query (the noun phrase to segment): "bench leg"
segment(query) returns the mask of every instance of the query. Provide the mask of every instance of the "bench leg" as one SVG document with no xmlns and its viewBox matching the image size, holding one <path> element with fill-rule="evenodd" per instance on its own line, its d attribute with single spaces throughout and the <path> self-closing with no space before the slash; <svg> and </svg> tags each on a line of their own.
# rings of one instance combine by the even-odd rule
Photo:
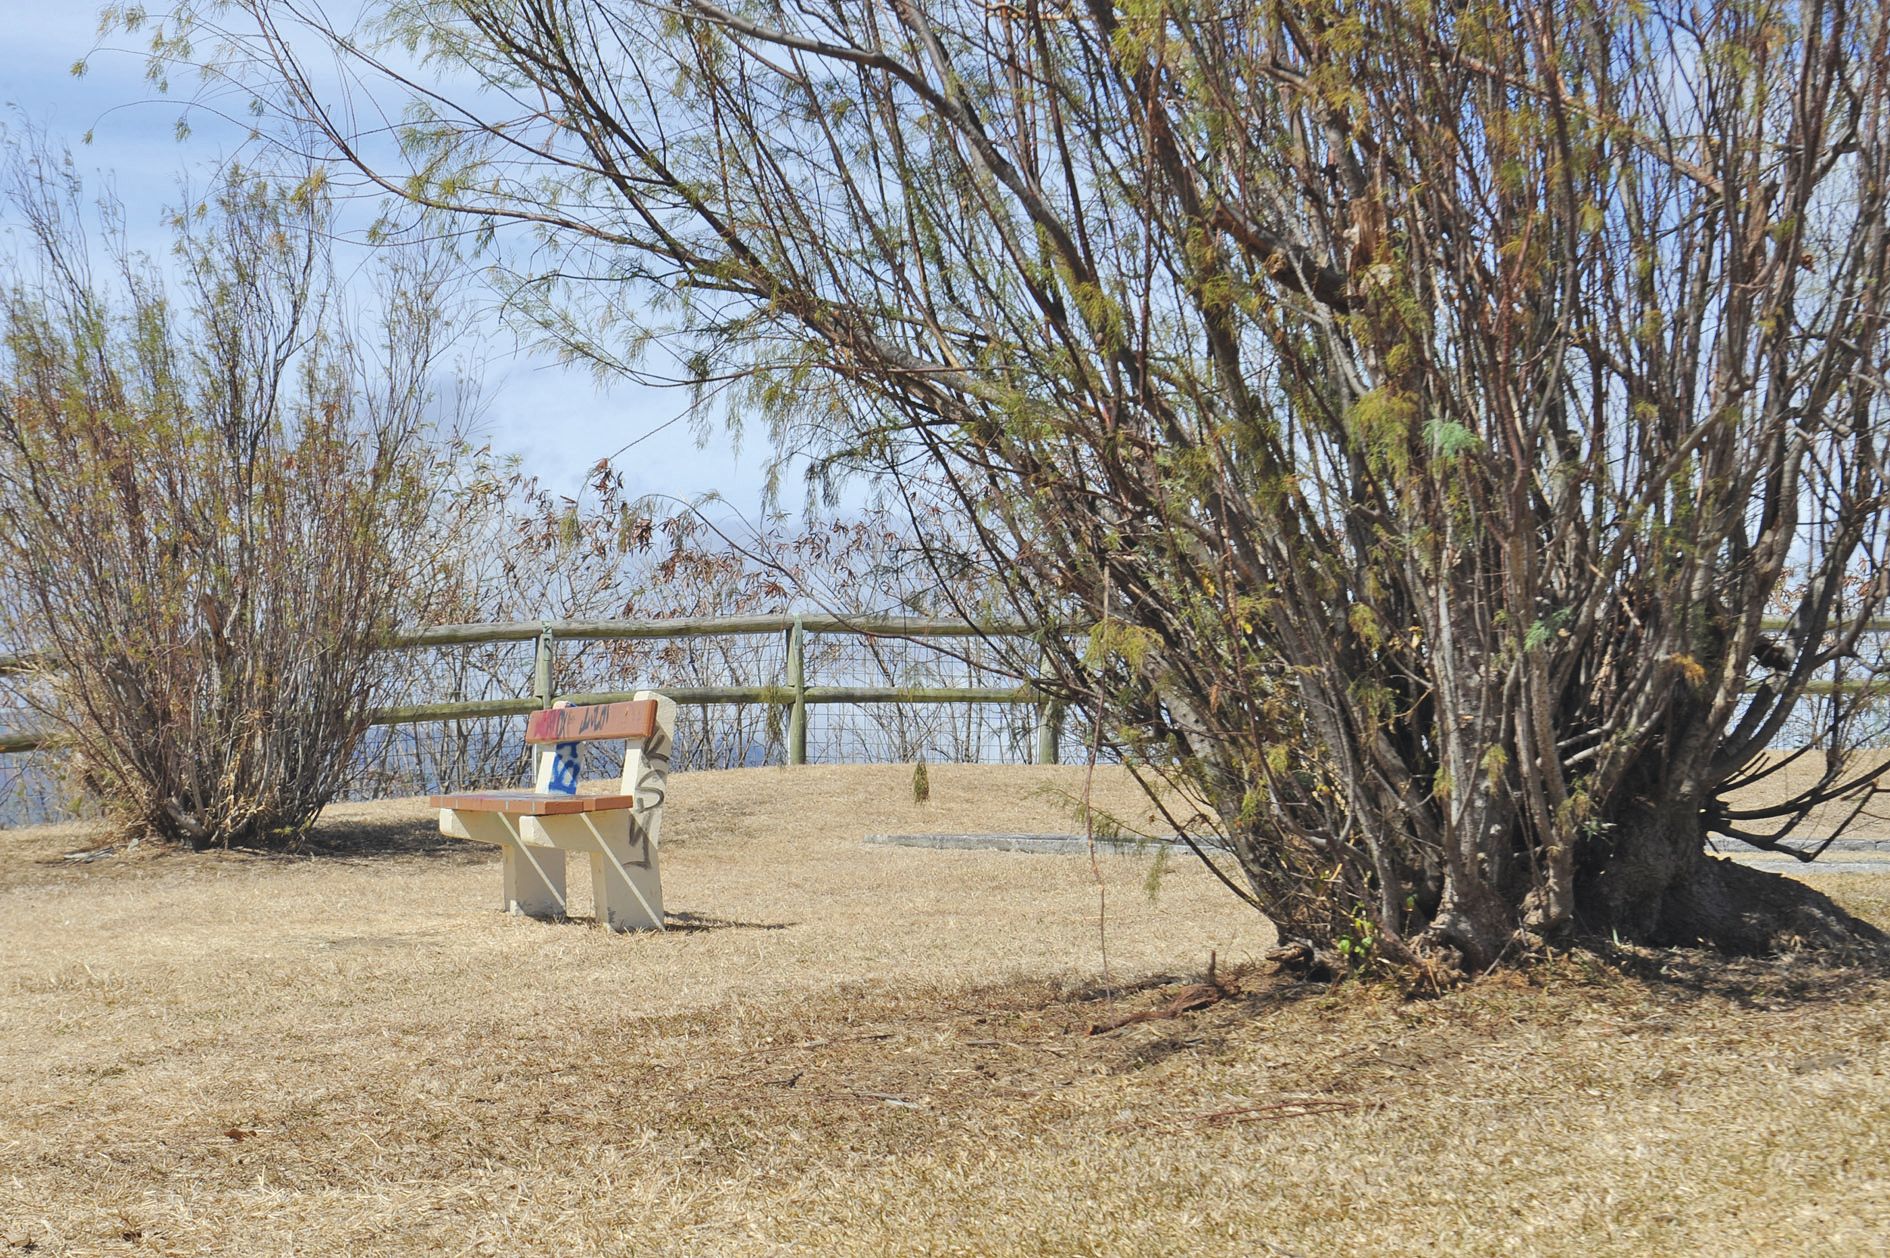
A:
<svg viewBox="0 0 1890 1258">
<path fill-rule="evenodd" d="M 538 918 L 562 917 L 566 912 L 566 855 L 558 849 L 508 842 L 501 845 L 503 856 L 503 908 L 508 912 Z"/>
<path fill-rule="evenodd" d="M 607 843 L 600 854 L 591 855 L 593 887 L 597 921 L 614 931 L 653 929 L 664 930 L 661 884 L 654 849 L 641 844 Z M 647 860 L 642 859 L 646 850 L 650 853 Z"/>
<path fill-rule="evenodd" d="M 652 929 L 664 931 L 662 895 L 656 844 L 614 833 L 615 825 L 602 829 L 587 815 L 587 827 L 595 844 L 590 854 L 596 921 L 614 931 Z"/>
<path fill-rule="evenodd" d="M 567 912 L 565 853 L 550 847 L 526 844 L 513 819 L 501 813 L 479 810 L 441 809 L 440 829 L 443 834 L 497 846 L 502 852 L 503 883 L 502 906 L 503 911 L 541 918 L 563 917 Z"/>
</svg>

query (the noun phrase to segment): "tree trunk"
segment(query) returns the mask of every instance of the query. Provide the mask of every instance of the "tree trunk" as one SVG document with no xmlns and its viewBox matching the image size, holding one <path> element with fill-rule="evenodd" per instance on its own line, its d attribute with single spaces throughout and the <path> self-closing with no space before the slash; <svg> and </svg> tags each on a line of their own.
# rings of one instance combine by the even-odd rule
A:
<svg viewBox="0 0 1890 1258">
<path fill-rule="evenodd" d="M 1420 941 L 1424 951 L 1453 968 L 1474 974 L 1494 964 L 1515 939 L 1518 914 L 1482 879 L 1453 869 L 1447 878 L 1440 908 Z"/>
</svg>

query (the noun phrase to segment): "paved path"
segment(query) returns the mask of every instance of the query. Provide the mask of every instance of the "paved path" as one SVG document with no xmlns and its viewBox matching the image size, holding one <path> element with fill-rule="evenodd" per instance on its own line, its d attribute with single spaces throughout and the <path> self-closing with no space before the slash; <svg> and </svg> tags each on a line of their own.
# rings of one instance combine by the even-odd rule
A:
<svg viewBox="0 0 1890 1258">
<path fill-rule="evenodd" d="M 1853 838 L 1836 840 L 1817 860 L 1807 863 L 1781 853 L 1762 851 L 1734 841 L 1721 844 L 1721 852 L 1744 864 L 1770 871 L 1809 877 L 1859 873 L 1890 874 L 1890 838 Z M 1032 833 L 1028 834 L 871 834 L 864 837 L 867 845 L 907 846 L 934 849 L 1086 854 L 1090 851 L 1090 841 L 1081 834 Z M 1151 854 L 1162 840 L 1096 840 L 1095 848 L 1100 854 Z M 1165 842 L 1178 853 L 1188 850 L 1173 839 Z"/>
<path fill-rule="evenodd" d="M 1785 854 L 1760 850 L 1736 843 L 1726 843 L 1721 850 L 1741 863 L 1765 870 L 1805 877 L 1860 873 L 1873 874 L 1890 874 L 1890 839 L 1870 838 L 1854 838 L 1836 840 L 1816 860 L 1807 863 Z"/>
</svg>

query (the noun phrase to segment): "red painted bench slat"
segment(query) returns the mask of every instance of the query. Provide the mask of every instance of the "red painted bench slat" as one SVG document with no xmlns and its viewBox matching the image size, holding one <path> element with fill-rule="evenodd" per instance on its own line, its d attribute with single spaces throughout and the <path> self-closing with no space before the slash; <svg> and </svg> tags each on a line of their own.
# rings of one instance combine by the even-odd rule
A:
<svg viewBox="0 0 1890 1258">
<path fill-rule="evenodd" d="M 636 808 L 636 797 L 630 794 L 578 795 L 553 794 L 522 790 L 429 795 L 429 807 L 498 813 L 515 816 L 550 816 Z"/>
<path fill-rule="evenodd" d="M 536 744 L 613 739 L 630 740 L 646 740 L 655 732 L 657 704 L 653 699 L 547 709 L 530 714 L 525 739 L 528 744 Z"/>
</svg>

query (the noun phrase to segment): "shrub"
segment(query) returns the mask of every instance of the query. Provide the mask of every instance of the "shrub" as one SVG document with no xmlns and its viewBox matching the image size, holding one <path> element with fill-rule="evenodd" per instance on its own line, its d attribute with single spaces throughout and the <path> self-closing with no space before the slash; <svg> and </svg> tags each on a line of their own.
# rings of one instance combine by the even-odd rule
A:
<svg viewBox="0 0 1890 1258">
<path fill-rule="evenodd" d="M 372 649 L 394 622 L 413 613 L 412 550 L 423 542 L 439 469 L 429 424 L 434 370 L 448 336 L 439 259 L 408 254 L 381 261 L 375 300 L 388 314 L 370 349 L 353 325 L 329 243 L 332 211 L 315 177 L 291 188 L 236 171 L 209 198 L 173 219 L 175 264 L 165 273 L 127 246 L 121 212 L 107 202 L 89 235 L 72 163 L 14 143 L 7 151 L 6 195 L 27 242 L 0 294 L 0 617 L 11 640 L 41 649 L 38 676 L 22 689 L 108 813 L 127 830 L 195 846 L 281 843 L 295 839 L 339 788 L 384 678 Z M 101 244 L 110 264 L 95 275 L 92 251 Z"/>
</svg>

